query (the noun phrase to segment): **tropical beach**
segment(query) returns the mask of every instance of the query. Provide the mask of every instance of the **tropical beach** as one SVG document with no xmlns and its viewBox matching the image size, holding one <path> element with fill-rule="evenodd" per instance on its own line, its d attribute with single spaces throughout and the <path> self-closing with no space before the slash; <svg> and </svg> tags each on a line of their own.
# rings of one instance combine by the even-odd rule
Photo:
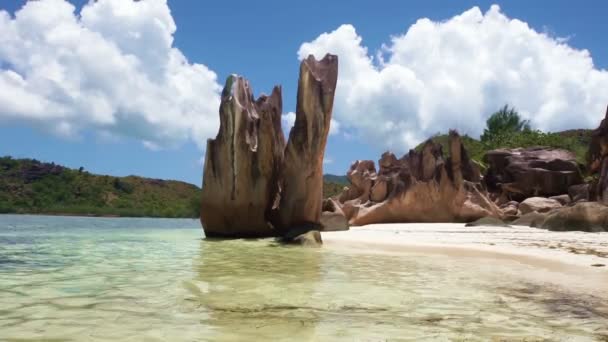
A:
<svg viewBox="0 0 608 342">
<path fill-rule="evenodd" d="M 103 218 L 1 215 L 0 248 L 0 340 L 161 340 L 184 341 L 195 339 L 222 341 L 246 337 L 258 340 L 379 340 L 383 339 L 428 340 L 562 340 L 603 341 L 608 334 L 608 300 L 605 289 L 606 268 L 589 266 L 602 258 L 534 246 L 543 241 L 550 245 L 568 242 L 567 247 L 592 247 L 605 251 L 605 234 L 566 233 L 567 240 L 536 229 L 475 227 L 471 230 L 455 224 L 407 225 L 387 225 L 353 228 L 349 232 L 323 232 L 324 248 L 307 248 L 284 246 L 271 239 L 213 241 L 201 238 L 198 221 L 185 219 Z"/>
<path fill-rule="evenodd" d="M 170 0 L 22 0 L 0 4 L 0 341 L 608 341 L 608 62 L 605 13 L 608 5 L 547 1 L 540 12 L 526 2 L 467 4 L 463 2 L 328 2 L 263 4 L 251 1 L 185 2 Z"/>
</svg>

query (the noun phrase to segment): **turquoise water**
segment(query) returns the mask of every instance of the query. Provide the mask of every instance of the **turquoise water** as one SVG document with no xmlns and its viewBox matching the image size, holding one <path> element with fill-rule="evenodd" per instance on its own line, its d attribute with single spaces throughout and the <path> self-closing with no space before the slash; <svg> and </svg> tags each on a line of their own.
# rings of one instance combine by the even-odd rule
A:
<svg viewBox="0 0 608 342">
<path fill-rule="evenodd" d="M 0 340 L 188 341 L 259 340 L 347 341 L 358 340 L 527 340 L 604 341 L 608 339 L 608 302 L 591 294 L 570 292 L 553 284 L 532 281 L 517 275 L 536 271 L 530 267 L 514 262 L 418 254 L 406 255 L 386 255 L 326 248 L 314 249 L 278 246 L 271 240 L 205 241 L 197 220 L 89 218 L 0 215 Z"/>
</svg>

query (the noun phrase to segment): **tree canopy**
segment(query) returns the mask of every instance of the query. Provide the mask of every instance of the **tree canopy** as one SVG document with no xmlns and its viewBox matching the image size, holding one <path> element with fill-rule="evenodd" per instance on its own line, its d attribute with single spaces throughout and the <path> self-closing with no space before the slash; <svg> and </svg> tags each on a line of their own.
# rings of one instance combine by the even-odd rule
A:
<svg viewBox="0 0 608 342">
<path fill-rule="evenodd" d="M 486 127 L 483 134 L 481 136 L 481 141 L 485 142 L 493 140 L 497 136 L 514 133 L 530 131 L 530 127 L 529 120 L 523 120 L 515 109 L 506 105 L 499 110 L 491 115 L 486 122 Z"/>
</svg>

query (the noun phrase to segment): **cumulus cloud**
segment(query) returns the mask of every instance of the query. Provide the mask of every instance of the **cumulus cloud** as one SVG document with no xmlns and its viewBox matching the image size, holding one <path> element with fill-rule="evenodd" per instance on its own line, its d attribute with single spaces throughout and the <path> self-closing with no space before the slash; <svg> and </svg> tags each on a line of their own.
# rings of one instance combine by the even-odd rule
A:
<svg viewBox="0 0 608 342">
<path fill-rule="evenodd" d="M 391 37 L 390 41 L 372 56 L 352 25 L 342 25 L 334 31 L 322 34 L 312 41 L 303 43 L 298 52 L 300 60 L 313 53 L 319 59 L 327 52 L 339 55 L 340 67 L 334 113 L 344 129 L 352 129 L 366 141 L 372 141 L 381 146 L 401 151 L 411 147 L 433 134 L 454 128 L 477 137 L 483 131 L 487 117 L 506 103 L 516 107 L 525 119 L 529 119 L 535 128 L 551 131 L 573 128 L 598 126 L 608 99 L 608 71 L 595 68 L 589 51 L 575 49 L 567 45 L 567 40 L 536 31 L 520 20 L 508 18 L 495 4 L 485 14 L 475 7 L 446 21 L 434 22 L 428 19 L 420 19 L 405 32 Z"/>
<path fill-rule="evenodd" d="M 77 14 L 73 5 L 64 0 L 28 1 L 13 17 L 5 11 L 0 11 L 0 121 L 20 121 L 40 126 L 62 136 L 74 136 L 89 128 L 105 136 L 126 136 L 138 139 L 147 147 L 153 149 L 174 146 L 189 140 L 194 141 L 202 147 L 206 139 L 215 135 L 219 126 L 218 110 L 220 86 L 216 83 L 216 74 L 204 65 L 190 62 L 172 43 L 176 26 L 165 0 L 132 1 L 128 0 L 102 0 L 89 2 Z"/>
<path fill-rule="evenodd" d="M 294 112 L 289 112 L 282 115 L 282 127 L 285 134 L 287 137 L 289 134 L 289 132 L 295 123 L 296 115 Z M 336 120 L 332 118 L 330 124 L 329 135 L 334 135 L 340 133 L 340 123 Z"/>
</svg>

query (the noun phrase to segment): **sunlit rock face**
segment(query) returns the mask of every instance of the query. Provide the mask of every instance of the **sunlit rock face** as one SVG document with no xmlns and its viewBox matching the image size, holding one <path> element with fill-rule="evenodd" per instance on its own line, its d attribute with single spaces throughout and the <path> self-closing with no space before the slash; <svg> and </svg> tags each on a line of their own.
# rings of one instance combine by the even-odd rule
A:
<svg viewBox="0 0 608 342">
<path fill-rule="evenodd" d="M 599 173 L 599 181 L 591 187 L 591 197 L 593 197 L 604 204 L 608 204 L 608 107 L 605 116 L 598 128 L 593 131 L 592 136 L 592 140 L 589 148 L 588 155 L 589 170 L 593 173 Z"/>
<path fill-rule="evenodd" d="M 393 153 L 384 153 L 379 161 L 379 169 L 377 173 L 373 161 L 355 161 L 347 174 L 352 185 L 339 196 L 341 208 L 351 225 L 362 225 L 376 223 L 407 222 L 469 222 L 486 216 L 501 217 L 502 212 L 488 197 L 480 182 L 480 171 L 470 159 L 456 132 L 451 130 L 449 141 L 450 156 L 446 159 L 440 145 L 428 139 L 420 151 L 411 150 L 408 154 L 398 160 Z"/>
<path fill-rule="evenodd" d="M 543 147 L 532 147 L 528 148 L 499 149 L 490 151 L 484 156 L 484 161 L 488 166 L 484 181 L 489 190 L 501 195 L 503 202 L 514 199 L 520 201 L 530 197 L 540 196 L 545 197 L 567 194 L 570 186 L 583 183 L 582 175 L 574 153 L 563 149 Z"/>
<path fill-rule="evenodd" d="M 338 56 L 328 54 L 319 62 L 312 56 L 301 62 L 298 90 L 296 117 L 287 146 L 281 128 L 282 100 L 280 87 L 275 87 L 270 96 L 263 95 L 255 101 L 248 81 L 238 76 L 231 76 L 227 79 L 222 95 L 220 110 L 220 129 L 216 138 L 208 141 L 204 167 L 201 212 L 201 221 L 206 237 L 256 237 L 284 235 L 294 228 L 302 230 L 302 227 L 319 228 L 322 208 L 323 171 L 322 165 L 327 138 L 329 132 L 338 70 Z"/>
<path fill-rule="evenodd" d="M 278 219 L 278 225 L 283 228 L 304 225 L 319 225 L 323 198 L 323 161 L 325 148 L 330 125 L 338 72 L 338 56 L 328 54 L 318 62 L 312 55 L 301 62 L 298 87 L 295 123 L 289 134 L 289 139 L 286 147 L 282 171 L 282 189 Z"/>
<path fill-rule="evenodd" d="M 282 101 L 280 87 L 275 86 L 270 96 L 262 95 L 255 101 L 249 82 L 242 77 L 233 75 L 228 77 L 222 95 L 220 110 L 220 129 L 215 139 L 210 139 L 207 144 L 203 178 L 201 213 L 201 221 L 207 237 L 220 236 L 271 236 L 277 234 L 268 221 L 269 214 L 279 190 L 279 178 L 285 143 L 281 127 Z"/>
</svg>

